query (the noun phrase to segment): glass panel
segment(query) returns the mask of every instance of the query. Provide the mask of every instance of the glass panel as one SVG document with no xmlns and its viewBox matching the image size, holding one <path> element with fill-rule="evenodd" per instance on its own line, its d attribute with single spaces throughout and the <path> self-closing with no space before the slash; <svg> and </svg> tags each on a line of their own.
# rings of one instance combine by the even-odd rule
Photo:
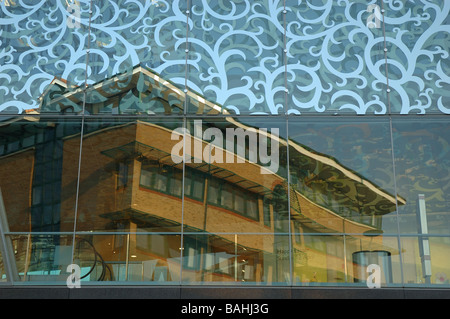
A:
<svg viewBox="0 0 450 319">
<path fill-rule="evenodd" d="M 182 121 L 174 118 L 162 120 L 144 121 L 135 119 L 115 118 L 91 118 L 86 120 L 85 125 L 83 144 L 77 219 L 77 231 L 135 231 L 140 230 L 164 232 L 180 231 L 182 218 L 181 180 L 183 164 L 174 162 L 171 155 L 172 148 L 177 142 L 171 139 L 172 132 Z"/>
<path fill-rule="evenodd" d="M 19 281 L 55 283 L 61 283 L 66 284 L 66 281 L 71 272 L 67 272 L 67 266 L 73 263 L 72 256 L 73 237 L 65 235 L 33 235 L 20 235 L 10 236 L 15 254 L 15 259 L 16 269 L 19 276 Z"/>
<path fill-rule="evenodd" d="M 382 30 L 381 1 L 372 1 L 360 0 L 348 2 L 340 1 L 304 1 L 286 0 L 286 24 L 288 110 L 289 114 L 321 113 L 334 114 L 384 114 L 388 111 L 384 48 L 384 39 Z"/>
<path fill-rule="evenodd" d="M 225 232 L 262 232 L 266 233 L 279 232 L 287 233 L 289 216 L 287 192 L 286 155 L 286 127 L 284 119 L 258 118 L 242 118 L 238 120 L 231 118 L 226 118 L 211 120 L 206 118 L 189 120 L 186 132 L 180 143 L 185 149 L 185 183 L 184 226 L 186 231 L 203 231 L 216 233 Z M 265 202 L 266 213 L 263 208 Z"/>
<path fill-rule="evenodd" d="M 3 258 L 1 251 L 0 254 L 0 282 L 6 282 L 8 279 L 5 270 Z M 0 243 L 1 245 L 1 241 Z"/>
<path fill-rule="evenodd" d="M 375 283 L 382 287 L 397 286 L 402 283 L 402 279 L 400 254 L 398 238 L 393 236 L 373 236 L 370 234 L 365 236 L 346 236 L 345 241 L 346 249 L 349 262 L 347 265 L 352 265 L 348 269 L 349 276 L 355 284 L 358 283 L 373 288 Z"/>
<path fill-rule="evenodd" d="M 137 1 L 119 0 L 114 2 L 108 1 L 103 1 L 99 4 L 95 3 L 93 8 L 89 62 L 89 88 L 87 96 L 87 111 L 92 114 L 104 113 L 115 114 L 160 114 L 183 113 L 184 101 L 182 90 L 185 86 L 186 36 L 186 1 Z"/>
<path fill-rule="evenodd" d="M 294 235 L 292 244 L 293 260 L 294 284 L 303 286 L 322 285 L 344 286 L 351 285 L 370 287 L 376 283 L 381 287 L 390 286 L 396 283 L 401 283 L 401 275 L 398 242 L 397 237 L 373 236 L 361 236 L 349 235 L 341 236 L 323 235 L 316 233 L 310 228 L 311 233 L 298 233 Z M 368 267 L 372 265 L 378 266 L 375 273 Z"/>
<path fill-rule="evenodd" d="M 151 70 L 138 66 L 128 72 L 114 76 L 104 81 L 98 82 L 88 88 L 86 96 L 86 113 L 91 114 L 138 115 L 165 114 L 167 115 L 183 113 L 185 101 L 185 94 L 174 83 L 170 82 L 170 78 L 163 78 Z"/>
<path fill-rule="evenodd" d="M 232 1 L 228 0 L 212 1 L 191 0 L 190 16 L 190 27 L 188 36 L 189 50 L 187 58 L 188 68 L 187 87 L 198 94 L 203 98 L 198 99 L 194 97 L 188 100 L 188 112 L 200 114 L 215 114 L 223 112 L 227 114 L 281 114 L 285 112 L 284 46 L 283 39 L 284 28 L 282 14 L 283 2 L 263 0 L 251 1 L 246 0 Z"/>
<path fill-rule="evenodd" d="M 319 233 L 365 233 L 380 232 L 397 233 L 396 200 L 394 189 L 394 175 L 389 122 L 384 120 L 350 120 L 335 122 L 307 119 L 294 118 L 289 120 L 289 150 L 291 193 L 290 201 L 292 218 L 301 228 L 305 226 Z M 398 205 L 404 205 L 405 201 L 401 192 L 398 198 Z"/>
<path fill-rule="evenodd" d="M 402 254 L 404 274 L 404 280 L 406 285 L 418 285 L 422 286 L 427 285 L 444 286 L 448 287 L 450 284 L 449 280 L 450 276 L 450 272 L 448 260 L 448 256 L 450 252 L 450 237 L 427 237 L 423 236 L 417 237 L 405 237 L 401 238 Z"/>
<path fill-rule="evenodd" d="M 68 264 L 74 264 L 80 267 L 80 284 L 92 282 L 142 282 L 158 284 L 166 284 L 172 282 L 179 282 L 180 274 L 180 235 L 138 235 L 134 233 L 127 234 L 94 235 L 78 235 L 73 243 L 72 236 L 52 236 L 46 235 L 12 236 L 13 247 L 16 252 L 16 264 L 20 281 L 41 281 L 66 284 L 68 277 L 72 272 L 67 272 Z M 74 256 L 72 260 L 72 244 L 75 243 Z"/>
<path fill-rule="evenodd" d="M 82 86 L 75 86 L 62 81 L 54 81 L 47 86 L 46 87 L 44 93 L 39 98 L 40 107 L 30 114 L 38 113 L 48 115 L 48 114 L 73 115 L 82 113 L 85 96 Z"/>
<path fill-rule="evenodd" d="M 439 113 L 450 114 L 449 104 L 450 100 L 449 62 L 448 55 L 450 48 L 450 35 L 448 31 L 449 19 L 449 4 L 445 1 L 432 1 L 426 4 L 419 0 L 405 1 L 391 1 L 383 0 L 386 13 L 386 34 L 390 96 L 390 100 L 393 113 L 410 114 Z"/>
<path fill-rule="evenodd" d="M 285 285 L 290 284 L 289 249 L 288 236 L 227 234 L 210 234 L 206 235 L 187 234 L 183 235 L 183 258 L 182 283 L 189 284 L 248 284 Z"/>
<path fill-rule="evenodd" d="M 299 232 L 293 235 L 292 242 L 292 252 L 294 283 L 296 285 L 311 285 L 331 283 L 339 283 L 341 284 L 349 282 L 346 264 L 347 262 L 345 253 L 343 236 L 313 236 Z"/>
<path fill-rule="evenodd" d="M 450 194 L 449 190 L 450 172 L 450 126 L 447 119 L 437 120 L 409 120 L 393 119 L 393 125 L 396 173 L 396 180 L 398 191 L 406 200 L 406 205 L 399 206 L 400 222 L 399 226 L 402 233 L 428 233 L 448 235 L 450 231 Z"/>
<path fill-rule="evenodd" d="M 0 36 L 0 92 L 0 113 L 21 113 L 25 110 L 38 109 L 40 102 L 38 98 L 48 90 L 59 85 L 67 87 L 78 86 L 85 83 L 86 55 L 85 38 L 88 32 L 89 18 L 89 6 L 88 2 L 57 0 L 39 2 L 28 0 L 22 1 L 12 0 L 0 1 Z"/>
<path fill-rule="evenodd" d="M 164 284 L 179 283 L 181 270 L 180 259 L 181 235 L 147 234 L 142 234 L 130 233 L 128 234 L 94 235 L 81 235 L 77 236 L 76 241 L 75 258 L 79 264 L 82 270 L 82 275 L 81 284 L 89 282 L 109 281 L 118 282 L 127 282 L 164 285 Z"/>
<path fill-rule="evenodd" d="M 9 231 L 42 232 L 73 231 L 74 213 L 81 124 L 80 120 L 73 118 L 58 119 L 30 116 L 24 117 L 1 118 L 0 127 L 0 187 L 5 207 Z"/>
</svg>

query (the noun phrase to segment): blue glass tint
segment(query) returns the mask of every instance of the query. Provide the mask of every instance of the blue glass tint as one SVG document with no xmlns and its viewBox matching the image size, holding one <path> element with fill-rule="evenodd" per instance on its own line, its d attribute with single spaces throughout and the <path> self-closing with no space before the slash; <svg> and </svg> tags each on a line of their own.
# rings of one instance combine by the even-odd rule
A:
<svg viewBox="0 0 450 319">
<path fill-rule="evenodd" d="M 237 119 L 228 117 L 219 119 L 204 118 L 200 119 L 190 119 L 187 123 L 187 130 L 178 146 L 184 148 L 185 162 L 184 189 L 184 231 L 199 231 L 211 233 L 228 233 L 232 232 L 249 233 L 289 233 L 289 215 L 287 169 L 286 120 L 269 118 L 251 117 Z"/>
<path fill-rule="evenodd" d="M 62 80 L 54 79 L 49 85 L 38 99 L 40 106 L 38 110 L 28 110 L 27 113 L 33 113 L 31 114 L 39 113 L 47 115 L 51 114 L 66 115 L 77 115 L 82 114 L 85 105 L 84 101 L 86 96 L 81 86 L 72 85 Z"/>
<path fill-rule="evenodd" d="M 127 116 L 132 115 L 145 115 L 162 114 L 166 115 L 177 114 L 182 114 L 184 110 L 185 98 L 185 93 L 173 83 L 161 77 L 156 73 L 144 67 L 136 66 L 129 71 L 112 77 L 88 87 L 86 90 L 85 114 L 105 115 L 109 114 L 116 115 L 123 115 Z"/>
<path fill-rule="evenodd" d="M 185 2 L 153 1 L 125 1 L 119 0 L 114 2 L 94 3 L 91 25 L 91 45 L 89 67 L 89 84 L 94 84 L 100 81 L 125 72 L 130 72 L 135 66 L 142 66 L 152 70 L 167 80 L 172 80 L 184 87 L 184 76 L 186 29 Z"/>
<path fill-rule="evenodd" d="M 34 116 L 23 117 L 3 118 L 0 125 L 0 187 L 2 191 L 9 231 L 43 232 L 73 231 L 76 195 L 76 187 L 80 141 L 81 122 L 76 119 L 65 119 L 45 118 Z"/>
<path fill-rule="evenodd" d="M 183 239 L 183 254 L 182 283 L 197 285 L 219 284 L 224 285 L 265 285 L 284 286 L 290 284 L 289 237 L 281 235 L 216 234 L 184 234 Z"/>
<path fill-rule="evenodd" d="M 391 111 L 394 113 L 409 114 L 439 113 L 450 114 L 449 104 L 450 100 L 449 60 L 450 44 L 450 22 L 449 18 L 450 4 L 445 1 L 429 1 L 426 5 L 421 1 L 384 1 L 386 37 L 387 46 L 389 86 L 391 91 L 390 96 Z"/>
<path fill-rule="evenodd" d="M 448 255 L 450 252 L 450 237 L 430 236 L 406 236 L 401 238 L 403 269 L 404 282 L 405 286 L 421 287 L 428 286 L 443 288 L 450 288 L 450 270 L 448 262 Z"/>
<path fill-rule="evenodd" d="M 181 128 L 179 120 L 170 118 L 162 120 L 146 121 L 135 119 L 117 118 L 113 119 L 97 118 L 90 118 L 85 121 L 81 162 L 81 168 L 77 217 L 77 231 L 108 231 L 115 232 L 143 230 L 151 232 L 181 232 L 182 216 L 182 177 L 183 163 L 172 160 L 172 149 L 177 142 L 171 139 L 173 130 Z M 66 157 L 67 162 L 72 162 L 74 158 Z"/>
<path fill-rule="evenodd" d="M 134 233 L 126 234 L 96 235 L 76 235 L 75 239 L 70 235 L 15 235 L 10 237 L 16 251 L 15 258 L 16 271 L 20 281 L 38 282 L 42 284 L 69 284 L 69 276 L 73 274 L 67 267 L 72 264 L 79 267 L 78 277 L 80 286 L 108 282 L 126 282 L 136 284 L 142 283 L 163 285 L 173 283 L 179 283 L 181 266 L 180 255 L 180 235 L 138 235 Z M 72 277 L 72 284 L 76 278 Z"/>
<path fill-rule="evenodd" d="M 270 1 L 264 0 L 252 1 L 246 0 L 232 1 L 228 0 L 212 1 L 192 0 L 190 8 L 188 42 L 188 53 L 187 57 L 188 69 L 187 87 L 199 94 L 209 101 L 223 107 L 226 114 L 277 114 L 284 113 L 284 76 L 283 41 L 284 27 L 282 17 L 283 1 Z M 205 110 L 199 109 L 195 101 L 189 102 L 188 113 L 208 114 Z"/>
</svg>

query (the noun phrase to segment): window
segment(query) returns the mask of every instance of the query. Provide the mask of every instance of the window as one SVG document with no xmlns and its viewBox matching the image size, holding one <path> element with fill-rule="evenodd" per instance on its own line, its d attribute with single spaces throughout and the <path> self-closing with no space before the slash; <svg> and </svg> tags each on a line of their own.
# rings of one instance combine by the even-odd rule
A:
<svg viewBox="0 0 450 319">
<path fill-rule="evenodd" d="M 254 220 L 259 220 L 258 201 L 258 195 L 248 191 L 231 183 L 225 181 L 211 176 L 208 189 L 208 204 L 219 206 Z"/>
</svg>

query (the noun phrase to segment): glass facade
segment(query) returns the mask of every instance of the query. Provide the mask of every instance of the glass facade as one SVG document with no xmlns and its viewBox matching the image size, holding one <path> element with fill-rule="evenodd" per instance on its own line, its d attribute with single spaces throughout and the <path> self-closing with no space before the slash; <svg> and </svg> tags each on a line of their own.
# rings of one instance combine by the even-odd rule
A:
<svg viewBox="0 0 450 319">
<path fill-rule="evenodd" d="M 124 0 L 102 1 L 80 0 L 0 0 L 0 285 L 67 284 L 71 263 L 80 266 L 82 285 L 129 285 L 325 286 L 368 287 L 374 273 L 381 287 L 450 287 L 450 28 L 450 1 L 347 0 L 343 1 L 195 0 Z"/>
</svg>

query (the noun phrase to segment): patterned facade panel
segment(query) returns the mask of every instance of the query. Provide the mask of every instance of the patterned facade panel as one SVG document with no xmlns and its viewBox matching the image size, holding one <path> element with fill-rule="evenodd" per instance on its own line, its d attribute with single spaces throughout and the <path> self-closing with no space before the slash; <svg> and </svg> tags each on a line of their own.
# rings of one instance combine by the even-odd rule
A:
<svg viewBox="0 0 450 319">
<path fill-rule="evenodd" d="M 137 66 L 148 68 L 181 89 L 187 88 L 234 114 L 380 114 L 399 113 L 404 114 L 449 113 L 448 97 L 449 75 L 448 68 L 449 18 L 450 4 L 440 1 L 349 1 L 272 1 L 224 0 L 213 2 L 197 0 L 188 1 L 140 0 L 97 3 L 86 0 L 57 0 L 36 2 L 12 0 L 2 0 L 0 4 L 0 62 L 1 112 L 16 114 L 39 106 L 39 98 L 57 78 L 71 87 L 82 88 L 131 71 Z M 187 113 L 198 113 L 198 109 L 186 107 Z"/>
<path fill-rule="evenodd" d="M 387 66 L 390 91 L 390 103 L 392 112 L 404 114 L 422 114 L 429 113 L 450 114 L 449 105 L 450 98 L 449 93 L 449 68 L 450 22 L 449 17 L 450 3 L 443 1 L 384 1 L 387 56 Z"/>
</svg>

